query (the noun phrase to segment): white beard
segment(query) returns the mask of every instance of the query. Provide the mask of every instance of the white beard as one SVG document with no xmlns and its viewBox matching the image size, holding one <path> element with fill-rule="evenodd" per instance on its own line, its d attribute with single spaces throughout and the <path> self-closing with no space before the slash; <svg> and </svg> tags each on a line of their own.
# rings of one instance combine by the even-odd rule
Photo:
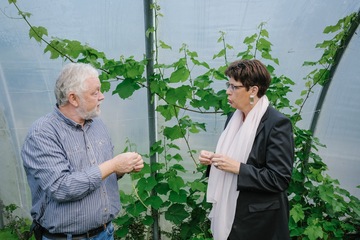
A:
<svg viewBox="0 0 360 240">
<path fill-rule="evenodd" d="M 82 119 L 88 120 L 96 117 L 99 116 L 100 112 L 100 108 L 97 107 L 97 106 L 93 109 L 89 111 L 86 111 L 84 107 L 85 104 L 84 103 L 82 99 L 79 106 L 76 110 L 78 114 L 79 114 Z"/>
</svg>

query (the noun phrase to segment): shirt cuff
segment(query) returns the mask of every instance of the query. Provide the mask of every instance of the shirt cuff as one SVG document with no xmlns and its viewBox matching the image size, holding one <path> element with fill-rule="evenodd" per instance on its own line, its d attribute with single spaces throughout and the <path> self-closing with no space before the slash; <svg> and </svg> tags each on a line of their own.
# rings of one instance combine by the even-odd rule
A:
<svg viewBox="0 0 360 240">
<path fill-rule="evenodd" d="M 90 168 L 86 173 L 88 176 L 90 186 L 90 190 L 93 190 L 99 187 L 100 186 L 102 181 L 100 168 L 98 166 L 94 166 Z"/>
</svg>

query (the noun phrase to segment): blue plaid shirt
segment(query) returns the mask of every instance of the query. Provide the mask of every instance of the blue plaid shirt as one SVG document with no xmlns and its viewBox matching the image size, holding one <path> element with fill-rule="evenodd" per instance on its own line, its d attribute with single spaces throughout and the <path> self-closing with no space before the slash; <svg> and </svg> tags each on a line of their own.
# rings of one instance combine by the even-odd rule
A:
<svg viewBox="0 0 360 240">
<path fill-rule="evenodd" d="M 104 180 L 101 179 L 101 174 L 98 164 L 113 158 L 113 146 L 107 130 L 103 122 L 98 118 L 86 121 L 84 127 L 65 117 L 56 106 L 54 111 L 36 121 L 31 128 L 24 142 L 21 154 L 32 196 L 32 203 L 31 216 L 51 233 L 81 234 L 97 227 L 115 218 L 120 210 L 120 200 L 116 174 L 112 174 Z"/>
</svg>

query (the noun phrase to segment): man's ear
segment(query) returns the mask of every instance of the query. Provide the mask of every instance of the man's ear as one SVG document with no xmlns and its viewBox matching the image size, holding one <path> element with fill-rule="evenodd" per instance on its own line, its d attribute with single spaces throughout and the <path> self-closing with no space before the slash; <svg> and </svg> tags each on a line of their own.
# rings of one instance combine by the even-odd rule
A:
<svg viewBox="0 0 360 240">
<path fill-rule="evenodd" d="M 75 107 L 78 107 L 79 105 L 79 99 L 77 95 L 73 92 L 70 92 L 68 96 L 68 99 L 69 103 Z"/>
</svg>

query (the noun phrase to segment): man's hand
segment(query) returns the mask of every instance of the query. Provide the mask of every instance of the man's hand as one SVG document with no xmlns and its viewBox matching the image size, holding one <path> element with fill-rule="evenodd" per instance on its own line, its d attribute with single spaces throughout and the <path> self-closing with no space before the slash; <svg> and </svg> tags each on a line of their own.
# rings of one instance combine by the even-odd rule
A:
<svg viewBox="0 0 360 240">
<path fill-rule="evenodd" d="M 139 172 L 144 166 L 142 156 L 135 152 L 127 152 L 118 155 L 113 158 L 115 167 L 114 172 L 118 175 L 122 175 L 126 173 L 135 172 Z"/>
<path fill-rule="evenodd" d="M 144 163 L 142 157 L 138 153 L 134 152 L 125 152 L 127 153 L 122 153 L 107 161 L 99 165 L 100 170 L 102 175 L 102 179 L 104 179 L 113 173 L 116 173 L 118 177 L 120 177 L 127 173 L 134 172 L 139 172 L 144 167 Z"/>
</svg>

